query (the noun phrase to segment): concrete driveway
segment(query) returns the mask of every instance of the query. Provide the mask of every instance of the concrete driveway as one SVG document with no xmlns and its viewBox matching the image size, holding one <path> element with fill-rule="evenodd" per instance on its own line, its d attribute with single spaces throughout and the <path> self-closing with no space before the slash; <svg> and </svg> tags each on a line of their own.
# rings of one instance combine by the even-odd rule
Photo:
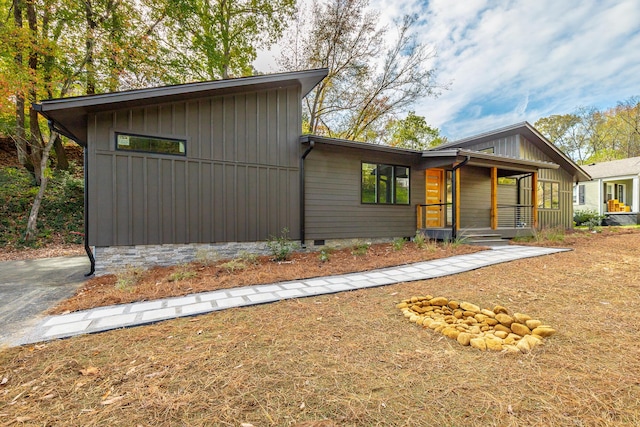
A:
<svg viewBox="0 0 640 427">
<path fill-rule="evenodd" d="M 58 302 L 72 296 L 87 278 L 83 275 L 91 270 L 89 259 L 85 256 L 72 256 L 41 259 L 0 262 L 0 345 L 10 343 L 13 335 L 36 324 L 41 320 L 43 312 L 52 307 Z"/>
</svg>

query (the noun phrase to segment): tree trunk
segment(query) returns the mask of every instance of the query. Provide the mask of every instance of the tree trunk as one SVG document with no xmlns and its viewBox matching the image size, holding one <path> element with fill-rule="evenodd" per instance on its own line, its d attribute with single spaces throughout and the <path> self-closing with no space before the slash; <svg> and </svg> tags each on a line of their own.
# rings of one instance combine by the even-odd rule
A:
<svg viewBox="0 0 640 427">
<path fill-rule="evenodd" d="M 38 38 L 37 27 L 37 19 L 34 0 L 27 0 L 26 5 L 27 17 L 32 43 L 29 49 L 28 65 L 31 76 L 31 80 L 29 83 L 29 100 L 32 104 L 37 101 L 37 82 L 38 54 L 35 44 Z M 33 108 L 29 107 L 30 147 L 31 161 L 34 167 L 34 174 L 36 182 L 39 186 L 41 182 L 44 169 L 40 167 L 42 157 L 43 143 L 38 121 L 38 114 Z"/>
<path fill-rule="evenodd" d="M 48 182 L 48 177 L 46 172 L 46 167 L 50 152 L 56 139 L 58 139 L 58 132 L 52 131 L 48 141 L 44 148 L 40 165 L 40 169 L 43 171 L 39 190 L 34 200 L 28 220 L 25 236 L 25 241 L 29 241 L 35 238 L 37 234 L 37 219 L 39 211 L 46 189 Z"/>
<path fill-rule="evenodd" d="M 63 145 L 60 137 L 57 137 L 54 142 L 54 150 L 56 154 L 56 170 L 69 170 L 69 163 L 66 152 Z"/>
<path fill-rule="evenodd" d="M 96 94 L 96 80 L 94 58 L 95 34 L 97 23 L 95 19 L 91 1 L 89 0 L 85 0 L 85 14 L 87 29 L 85 43 L 86 65 L 86 72 L 87 76 L 86 85 L 86 94 Z"/>
<path fill-rule="evenodd" d="M 20 164 L 26 167 L 29 163 L 28 156 L 25 123 L 25 112 L 24 114 L 25 102 L 24 95 L 21 91 L 15 92 L 15 113 L 16 117 L 15 140 L 17 153 Z M 22 9 L 23 11 L 23 4 L 21 0 L 13 0 L 13 13 L 15 27 L 18 29 L 22 28 L 23 24 Z M 14 62 L 19 69 L 23 66 L 23 58 L 21 50 L 18 48 L 14 57 Z"/>
</svg>

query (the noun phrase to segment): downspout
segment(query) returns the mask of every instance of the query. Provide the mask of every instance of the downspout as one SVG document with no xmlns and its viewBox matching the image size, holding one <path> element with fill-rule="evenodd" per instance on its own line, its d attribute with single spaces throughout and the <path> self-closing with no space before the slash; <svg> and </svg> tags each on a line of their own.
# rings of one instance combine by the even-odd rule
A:
<svg viewBox="0 0 640 427">
<path fill-rule="evenodd" d="M 88 185 L 88 153 L 86 145 L 83 149 L 84 175 L 84 248 L 87 255 L 89 259 L 91 264 L 90 271 L 84 275 L 85 277 L 92 276 L 95 272 L 95 258 L 92 252 L 88 242 L 89 232 L 89 214 L 88 216 L 89 208 Z"/>
<path fill-rule="evenodd" d="M 305 180 L 304 161 L 305 159 L 313 149 L 315 145 L 314 141 L 310 139 L 310 145 L 306 150 L 301 157 L 300 162 L 300 233 L 301 247 L 305 249 L 305 184 Z"/>
<path fill-rule="evenodd" d="M 84 188 L 83 192 L 84 202 L 84 249 L 90 261 L 91 266 L 89 272 L 85 274 L 85 277 L 89 277 L 95 273 L 95 259 L 88 242 L 89 229 L 88 220 L 88 211 L 89 207 L 88 194 L 88 158 L 87 147 L 82 145 L 77 139 L 72 137 L 70 132 L 63 128 L 63 132 L 60 132 L 54 120 L 50 119 L 48 121 L 50 129 L 54 130 L 71 139 L 79 145 L 83 147 L 83 160 Z M 35 107 L 37 104 L 34 104 L 34 109 Z"/>
<path fill-rule="evenodd" d="M 453 203 L 452 210 L 452 240 L 457 239 L 457 220 L 458 222 L 457 213 L 457 202 L 456 204 L 457 196 L 457 192 L 456 171 L 466 164 L 470 161 L 470 156 L 467 155 L 465 160 L 458 164 L 453 167 L 452 172 L 452 199 Z"/>
</svg>

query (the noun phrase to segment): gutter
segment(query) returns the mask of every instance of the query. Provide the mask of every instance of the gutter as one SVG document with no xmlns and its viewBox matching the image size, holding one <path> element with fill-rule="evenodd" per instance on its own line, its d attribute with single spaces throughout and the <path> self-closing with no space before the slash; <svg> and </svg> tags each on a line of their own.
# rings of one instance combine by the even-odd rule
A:
<svg viewBox="0 0 640 427">
<path fill-rule="evenodd" d="M 304 161 L 313 149 L 315 146 L 315 142 L 313 140 L 309 140 L 310 145 L 303 154 L 300 159 L 300 233 L 301 247 L 305 249 L 305 180 Z"/>
<path fill-rule="evenodd" d="M 77 138 L 76 138 L 63 127 L 58 127 L 62 125 L 56 123 L 53 119 L 46 117 L 48 118 L 49 128 L 58 132 L 58 133 L 71 139 L 83 148 L 84 190 L 84 249 L 90 261 L 91 266 L 89 272 L 85 274 L 85 277 L 89 277 L 95 273 L 95 259 L 88 242 L 89 231 L 88 216 L 89 209 L 88 188 L 88 157 L 87 146 L 81 144 Z M 36 108 L 39 104 L 33 104 L 34 109 L 44 116 L 47 116 L 42 112 L 41 108 Z"/>
<path fill-rule="evenodd" d="M 456 187 L 457 189 L 456 175 L 456 171 L 465 165 L 470 161 L 471 157 L 468 155 L 466 155 L 466 159 L 461 162 L 453 167 L 452 172 L 452 199 L 453 203 L 452 216 L 452 240 L 457 240 L 457 220 L 458 222 L 457 213 L 457 204 L 456 202 L 457 198 L 457 194 Z"/>
</svg>

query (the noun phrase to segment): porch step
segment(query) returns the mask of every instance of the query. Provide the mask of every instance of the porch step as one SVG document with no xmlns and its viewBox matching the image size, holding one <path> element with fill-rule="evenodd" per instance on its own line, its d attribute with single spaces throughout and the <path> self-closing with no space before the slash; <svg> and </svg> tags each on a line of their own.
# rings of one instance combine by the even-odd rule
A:
<svg viewBox="0 0 640 427">
<path fill-rule="evenodd" d="M 505 246 L 509 244 L 509 239 L 503 239 L 500 234 L 463 234 L 464 242 L 466 244 L 474 245 L 479 246 Z"/>
</svg>

